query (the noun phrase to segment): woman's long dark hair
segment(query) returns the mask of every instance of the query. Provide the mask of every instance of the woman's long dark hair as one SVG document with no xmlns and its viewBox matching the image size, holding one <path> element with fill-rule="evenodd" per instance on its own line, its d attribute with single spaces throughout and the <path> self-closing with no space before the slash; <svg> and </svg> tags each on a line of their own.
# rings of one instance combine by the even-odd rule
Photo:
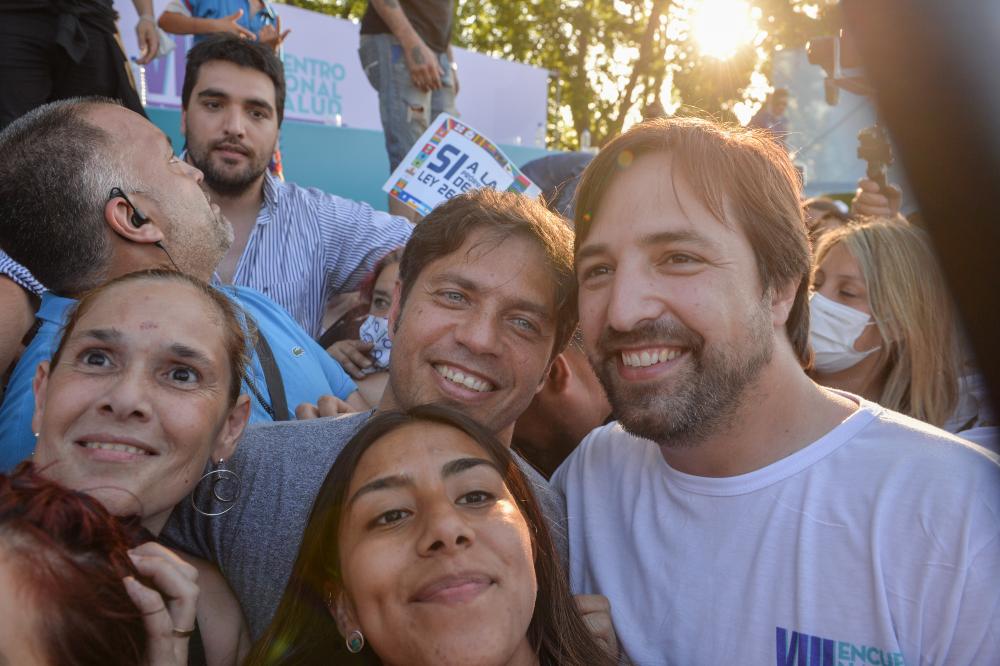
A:
<svg viewBox="0 0 1000 666">
<path fill-rule="evenodd" d="M 250 666 L 353 664 L 381 664 L 369 645 L 358 655 L 350 654 L 328 609 L 325 591 L 329 583 L 342 588 L 338 537 L 347 491 L 359 461 L 370 446 L 387 434 L 407 425 L 422 422 L 445 424 L 464 433 L 477 442 L 502 472 L 504 482 L 515 499 L 533 537 L 535 553 L 535 571 L 538 588 L 534 612 L 527 635 L 542 664 L 584 666 L 616 663 L 603 650 L 588 630 L 575 606 L 545 521 L 527 482 L 506 448 L 484 427 L 452 408 L 428 404 L 407 410 L 378 413 L 350 440 L 327 475 L 314 504 L 290 579 L 275 616 L 264 635 L 255 645 L 246 663 Z"/>
</svg>

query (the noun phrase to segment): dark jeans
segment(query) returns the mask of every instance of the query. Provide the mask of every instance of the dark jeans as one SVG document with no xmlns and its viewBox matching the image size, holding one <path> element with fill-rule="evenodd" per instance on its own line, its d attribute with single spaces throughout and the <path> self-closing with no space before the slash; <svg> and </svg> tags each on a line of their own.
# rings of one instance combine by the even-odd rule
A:
<svg viewBox="0 0 1000 666">
<path fill-rule="evenodd" d="M 83 23 L 81 34 L 86 37 L 87 46 L 79 62 L 75 62 L 55 40 L 60 19 L 59 15 L 42 11 L 27 12 L 0 12 L 0 126 L 0 130 L 31 109 L 51 101 L 78 96 L 98 95 L 118 99 L 128 108 L 145 115 L 137 94 L 128 75 L 124 54 L 114 35 Z"/>
</svg>

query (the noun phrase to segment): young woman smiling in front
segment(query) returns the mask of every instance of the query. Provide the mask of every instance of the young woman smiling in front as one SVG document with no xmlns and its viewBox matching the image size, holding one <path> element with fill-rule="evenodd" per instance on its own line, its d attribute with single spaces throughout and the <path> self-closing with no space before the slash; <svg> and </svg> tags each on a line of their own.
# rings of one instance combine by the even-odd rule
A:
<svg viewBox="0 0 1000 666">
<path fill-rule="evenodd" d="M 543 519 L 528 486 L 506 450 L 485 428 L 446 406 L 422 406 L 409 411 L 377 413 L 347 445 L 329 473 L 313 507 L 296 564 L 273 622 L 252 652 L 248 664 L 346 664 L 534 666 L 538 664 L 609 665 L 615 662 L 588 630 L 571 597 Z"/>
<path fill-rule="evenodd" d="M 958 398 L 959 357 L 951 302 L 925 233 L 901 220 L 871 219 L 830 231 L 816 248 L 813 281 L 814 293 L 810 302 L 810 340 L 816 357 L 812 374 L 817 383 L 855 393 L 886 407 L 941 427 L 954 411 Z"/>
</svg>

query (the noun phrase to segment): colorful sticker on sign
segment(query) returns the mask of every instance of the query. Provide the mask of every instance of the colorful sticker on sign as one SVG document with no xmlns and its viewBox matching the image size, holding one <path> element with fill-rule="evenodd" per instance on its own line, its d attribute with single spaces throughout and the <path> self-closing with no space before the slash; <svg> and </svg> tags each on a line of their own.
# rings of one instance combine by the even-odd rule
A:
<svg viewBox="0 0 1000 666">
<path fill-rule="evenodd" d="M 421 215 L 426 215 L 439 204 L 463 192 L 484 187 L 521 193 L 535 198 L 541 192 L 493 142 L 475 130 L 447 114 L 441 114 L 419 139 L 385 184 L 382 189 Z"/>
</svg>

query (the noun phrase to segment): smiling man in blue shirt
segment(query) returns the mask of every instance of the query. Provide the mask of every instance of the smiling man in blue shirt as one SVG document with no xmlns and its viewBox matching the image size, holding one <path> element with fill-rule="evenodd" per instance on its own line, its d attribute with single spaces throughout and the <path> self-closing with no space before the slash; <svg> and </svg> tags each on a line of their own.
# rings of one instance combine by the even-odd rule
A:
<svg viewBox="0 0 1000 666">
<path fill-rule="evenodd" d="M 187 142 L 186 160 L 205 174 L 204 186 L 232 224 L 236 238 L 217 269 L 222 281 L 253 287 L 279 303 L 312 335 L 318 338 L 327 301 L 335 294 L 353 291 L 381 257 L 408 240 L 412 227 L 406 219 L 375 210 L 369 205 L 275 179 L 266 169 L 275 147 L 284 110 L 285 82 L 281 62 L 266 46 L 229 35 L 215 35 L 196 45 L 188 54 L 182 97 L 182 130 Z"/>
</svg>

